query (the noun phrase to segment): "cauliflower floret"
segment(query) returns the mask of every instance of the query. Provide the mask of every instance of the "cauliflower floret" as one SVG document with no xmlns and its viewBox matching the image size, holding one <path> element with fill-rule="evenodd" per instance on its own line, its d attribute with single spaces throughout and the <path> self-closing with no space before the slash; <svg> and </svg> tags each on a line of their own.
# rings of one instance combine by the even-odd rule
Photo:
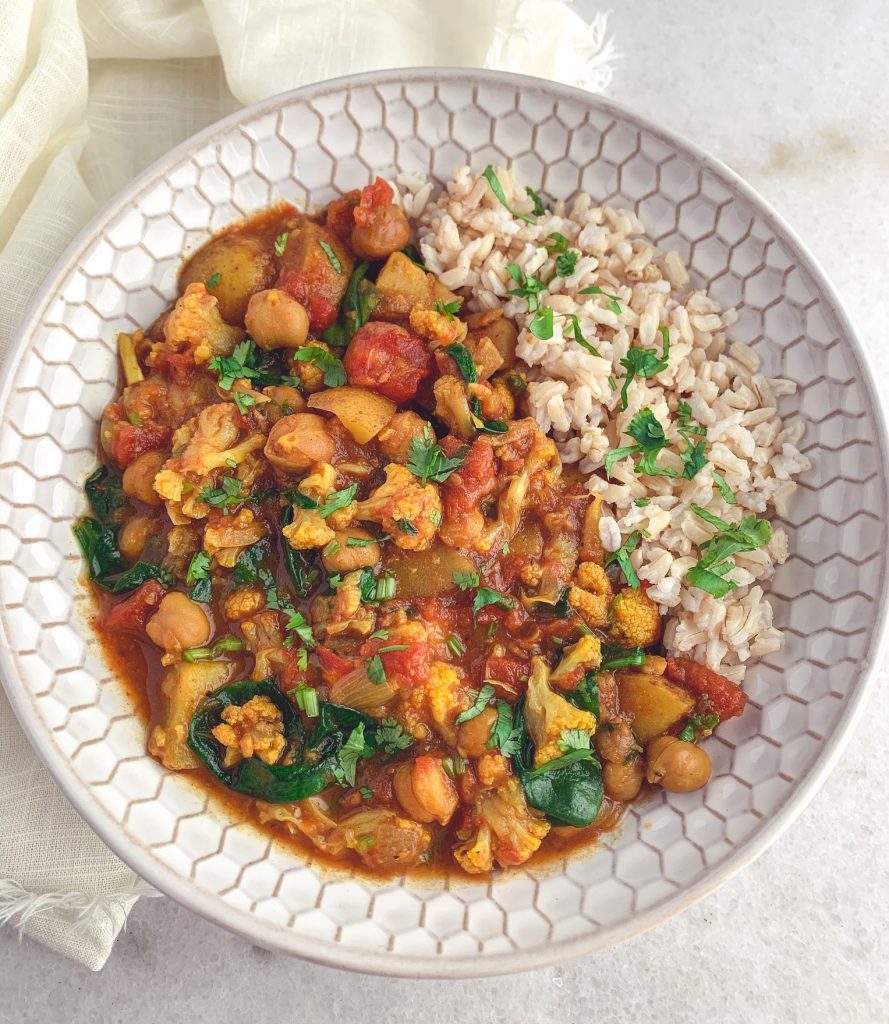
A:
<svg viewBox="0 0 889 1024">
<path fill-rule="evenodd" d="M 464 384 L 453 375 L 442 375 L 435 382 L 433 388 L 435 400 L 435 415 L 445 423 L 454 435 L 468 441 L 475 437 L 476 432 Z"/>
<path fill-rule="evenodd" d="M 323 547 L 335 539 L 335 533 L 316 509 L 305 509 L 295 508 L 293 521 L 287 526 L 283 528 L 282 533 L 290 546 L 295 550 L 302 550 Z"/>
<path fill-rule="evenodd" d="M 431 719 L 437 733 L 450 745 L 456 745 L 456 732 L 454 722 L 457 716 L 469 706 L 470 702 L 460 676 L 454 667 L 444 662 L 432 661 L 430 665 L 428 678 L 403 692 L 399 718 L 402 725 L 417 739 L 428 738 L 429 732 L 426 723 Z M 419 642 L 414 639 L 405 639 L 406 634 L 399 633 L 399 642 Z M 393 634 L 390 629 L 390 641 Z"/>
<path fill-rule="evenodd" d="M 221 714 L 222 722 L 211 731 L 217 741 L 226 747 L 224 762 L 225 767 L 231 767 L 243 758 L 256 757 L 267 764 L 274 764 L 282 754 L 285 746 L 282 715 L 280 711 L 270 699 L 264 696 L 255 696 L 241 706 L 233 705 L 224 708 Z"/>
<path fill-rule="evenodd" d="M 564 730 L 580 729 L 593 734 L 596 728 L 596 720 L 594 715 L 577 707 L 549 688 L 549 671 L 545 661 L 539 657 L 533 657 L 525 704 L 525 723 L 535 747 L 535 768 L 561 756 L 563 752 L 558 744 Z"/>
<path fill-rule="evenodd" d="M 410 324 L 413 331 L 424 339 L 446 345 L 456 342 L 462 342 L 467 336 L 467 326 L 461 319 L 426 308 L 414 307 L 410 314 Z"/>
<path fill-rule="evenodd" d="M 584 635 L 576 643 L 564 650 L 562 658 L 550 677 L 550 683 L 565 688 L 570 688 L 576 685 L 583 673 L 593 668 L 597 668 L 601 663 L 601 642 L 596 636 Z"/>
<path fill-rule="evenodd" d="M 661 619 L 658 605 L 641 589 L 633 589 L 627 588 L 617 594 L 611 607 L 611 623 L 609 629 L 609 637 L 619 645 L 629 647 L 638 646 L 645 647 L 653 645 L 659 640 L 661 631 Z"/>
<path fill-rule="evenodd" d="M 173 436 L 173 452 L 181 452 L 167 461 L 154 480 L 154 489 L 165 501 L 180 502 L 184 498 L 188 475 L 194 478 L 205 478 L 212 472 L 241 462 L 264 444 L 263 435 L 256 433 L 250 434 L 238 444 L 242 418 L 236 407 L 228 403 L 217 403 L 207 407 L 176 430 Z"/>
<path fill-rule="evenodd" d="M 386 466 L 386 480 L 365 501 L 356 503 L 351 508 L 351 517 L 356 520 L 377 522 L 391 535 L 395 544 L 402 548 L 410 550 L 425 550 L 431 545 L 442 516 L 442 506 L 438 489 L 433 483 L 422 484 L 418 478 L 403 466 L 392 463 Z M 406 522 L 415 532 L 403 528 Z"/>
<path fill-rule="evenodd" d="M 310 394 L 320 391 L 325 387 L 324 380 L 324 370 L 313 363 L 307 361 L 295 360 L 291 356 L 291 373 L 301 379 L 301 391 L 306 394 Z M 315 340 L 309 340 L 304 347 L 318 348 L 328 353 L 332 352 L 330 347 L 323 342 Z"/>
<path fill-rule="evenodd" d="M 356 636 L 366 636 L 373 632 L 376 619 L 376 612 L 372 607 L 362 604 L 360 588 L 362 570 L 357 570 L 347 574 L 343 579 L 342 585 L 337 588 L 332 603 L 332 614 L 326 624 L 327 636 L 334 636 L 346 634 Z"/>
<path fill-rule="evenodd" d="M 255 615 L 264 608 L 266 599 L 263 590 L 257 586 L 251 586 L 231 592 L 224 601 L 224 609 L 225 617 L 230 620 L 241 620 Z"/>
<path fill-rule="evenodd" d="M 243 508 L 235 516 L 212 515 L 209 523 L 204 532 L 204 549 L 211 557 L 215 556 L 217 563 L 224 568 L 233 568 L 241 551 L 263 539 L 267 533 L 267 526 L 249 509 Z"/>
<path fill-rule="evenodd" d="M 230 356 L 239 342 L 244 338 L 244 330 L 225 324 L 219 312 L 217 299 L 208 293 L 204 284 L 195 282 L 188 285 L 168 315 L 164 324 L 164 332 L 166 347 L 175 351 L 183 351 L 189 348 L 194 349 L 194 360 L 196 364 L 206 363 L 216 355 Z M 152 355 L 163 347 L 156 346 Z"/>
<path fill-rule="evenodd" d="M 292 548 L 300 550 L 324 546 L 335 539 L 335 529 L 347 526 L 351 521 L 351 505 L 345 509 L 336 511 L 323 518 L 317 509 L 304 509 L 294 505 L 293 521 L 281 531 Z M 331 492 L 336 491 L 336 471 L 330 463 L 320 462 L 314 465 L 312 469 L 297 486 L 297 490 L 320 505 L 326 501 Z"/>
<path fill-rule="evenodd" d="M 577 569 L 578 585 L 572 585 L 569 590 L 568 599 L 569 604 L 591 628 L 604 628 L 608 623 L 613 595 L 611 583 L 604 569 L 595 562 L 584 562 Z"/>
<path fill-rule="evenodd" d="M 283 639 L 278 610 L 265 610 L 241 623 L 241 630 L 248 649 L 255 657 L 255 665 L 249 677 L 255 681 L 274 677 L 288 660 L 288 651 L 283 645 Z"/>
<path fill-rule="evenodd" d="M 454 850 L 454 857 L 464 870 L 473 874 L 484 873 L 491 870 L 494 859 L 503 867 L 517 866 L 525 862 L 538 848 L 551 828 L 544 816 L 527 806 L 521 786 L 516 778 L 508 780 L 496 790 L 482 795 L 477 804 L 479 823 L 478 832 Z"/>
</svg>

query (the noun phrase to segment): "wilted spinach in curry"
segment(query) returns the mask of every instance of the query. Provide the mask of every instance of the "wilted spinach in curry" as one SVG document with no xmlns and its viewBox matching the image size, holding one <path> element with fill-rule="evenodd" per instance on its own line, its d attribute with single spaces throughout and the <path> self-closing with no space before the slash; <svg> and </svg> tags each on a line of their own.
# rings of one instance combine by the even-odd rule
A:
<svg viewBox="0 0 889 1024">
<path fill-rule="evenodd" d="M 126 636 L 143 651 L 148 674 L 163 670 L 149 749 L 171 770 L 203 768 L 220 784 L 250 800 L 258 819 L 303 836 L 331 857 L 353 857 L 375 871 L 403 870 L 419 863 L 456 864 L 471 874 L 519 864 L 569 832 L 610 827 L 647 778 L 673 790 L 698 788 L 709 776 L 709 761 L 695 743 L 722 719 L 740 713 L 745 700 L 736 685 L 697 664 L 658 656 L 662 619 L 632 570 L 629 544 L 608 557 L 599 536 L 600 505 L 578 474 L 564 471 L 555 445 L 522 410 L 528 381 L 516 357 L 517 328 L 497 310 L 474 312 L 421 265 L 411 245 L 409 225 L 384 181 L 332 202 L 319 221 L 283 205 L 216 236 L 185 263 L 179 300 L 145 333 L 119 337 L 126 386 L 102 417 L 102 464 L 85 483 L 91 511 L 75 528 L 100 600 L 99 628 L 111 639 Z M 699 569 L 717 574 L 726 558 L 759 540 L 746 520 L 714 540 Z M 543 285 L 510 270 L 517 292 L 533 298 Z M 630 453 L 658 454 L 648 431 Z"/>
</svg>

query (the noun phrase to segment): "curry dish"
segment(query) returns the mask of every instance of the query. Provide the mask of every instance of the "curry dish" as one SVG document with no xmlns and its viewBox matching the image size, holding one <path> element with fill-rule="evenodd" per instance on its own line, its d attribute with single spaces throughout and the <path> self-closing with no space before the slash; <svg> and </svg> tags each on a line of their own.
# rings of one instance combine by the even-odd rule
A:
<svg viewBox="0 0 889 1024">
<path fill-rule="evenodd" d="M 178 300 L 148 330 L 118 338 L 125 387 L 101 419 L 101 465 L 85 483 L 91 510 L 76 526 L 97 601 L 96 628 L 150 708 L 149 750 L 163 765 L 237 794 L 243 814 L 356 868 L 386 874 L 425 865 L 477 874 L 521 864 L 570 837 L 593 837 L 612 825 L 646 785 L 684 793 L 707 783 L 711 762 L 697 741 L 745 707 L 738 685 L 695 661 L 662 656 L 662 615 L 643 585 L 629 586 L 599 536 L 602 502 L 527 413 L 527 372 L 516 356 L 517 326 L 499 310 L 463 311 L 463 300 L 423 267 L 411 242 L 411 225 L 385 181 L 336 199 L 318 219 L 280 205 L 212 238 L 183 265 Z"/>
</svg>

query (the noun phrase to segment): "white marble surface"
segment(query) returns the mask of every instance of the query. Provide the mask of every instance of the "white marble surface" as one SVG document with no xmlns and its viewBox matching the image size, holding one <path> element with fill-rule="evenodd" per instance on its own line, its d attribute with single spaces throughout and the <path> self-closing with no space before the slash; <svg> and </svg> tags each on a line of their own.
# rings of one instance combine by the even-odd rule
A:
<svg viewBox="0 0 889 1024">
<path fill-rule="evenodd" d="M 678 918 L 616 949 L 553 969 L 509 978 L 452 984 L 366 978 L 315 967 L 256 949 L 164 899 L 141 900 L 103 973 L 95 975 L 32 944 L 0 932 L 0 1021 L 18 1024 L 100 1024 L 295 1019 L 362 1024 L 371 1021 L 485 1022 L 698 1022 L 873 1022 L 889 1020 L 889 828 L 883 779 L 889 756 L 889 718 L 884 685 L 879 688 L 838 769 L 791 830 L 740 876 Z M 727 162 L 765 195 L 801 233 L 845 296 L 884 381 L 889 370 L 887 265 L 889 150 L 889 14 L 881 0 L 840 0 L 714 3 L 710 0 L 635 0 L 614 13 L 612 23 L 625 58 L 612 86 L 612 97 L 683 133 Z M 591 0 L 579 0 L 578 7 L 593 11 Z"/>
</svg>

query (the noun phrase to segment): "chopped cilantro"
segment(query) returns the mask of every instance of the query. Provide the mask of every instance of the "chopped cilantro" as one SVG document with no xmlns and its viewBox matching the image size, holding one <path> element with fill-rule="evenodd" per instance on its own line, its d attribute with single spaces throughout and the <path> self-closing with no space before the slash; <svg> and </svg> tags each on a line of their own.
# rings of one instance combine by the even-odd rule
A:
<svg viewBox="0 0 889 1024">
<path fill-rule="evenodd" d="M 394 520 L 395 524 L 402 533 L 409 536 L 416 536 L 418 532 L 415 526 L 407 519 L 399 519 Z"/>
<path fill-rule="evenodd" d="M 410 746 L 413 741 L 412 737 L 404 732 L 403 728 L 393 717 L 386 717 L 381 720 L 375 734 L 374 741 L 377 747 L 390 757 Z"/>
<path fill-rule="evenodd" d="M 515 604 L 515 600 L 510 596 L 489 588 L 482 587 L 477 590 L 472 609 L 475 616 L 482 608 L 493 605 L 506 609 L 512 609 Z"/>
<path fill-rule="evenodd" d="M 308 362 L 314 365 L 323 372 L 323 381 L 326 386 L 332 388 L 341 386 L 346 383 L 347 377 L 341 360 L 336 356 L 322 348 L 311 345 L 296 350 L 292 355 L 293 360 L 300 362 Z"/>
<path fill-rule="evenodd" d="M 471 354 L 467 348 L 462 344 L 458 343 L 454 343 L 444 347 L 444 351 L 453 358 L 464 380 L 469 383 L 476 383 L 478 379 L 477 369 Z"/>
<path fill-rule="evenodd" d="M 379 654 L 375 654 L 367 661 L 367 676 L 371 683 L 378 685 L 386 683 L 387 681 L 386 673 Z"/>
<path fill-rule="evenodd" d="M 383 537 L 362 539 L 362 538 L 349 537 L 346 542 L 346 547 L 357 548 L 370 546 L 374 544 L 381 543 L 392 538 L 388 535 L 381 536 Z"/>
<path fill-rule="evenodd" d="M 275 246 L 274 244 L 275 253 L 279 258 L 283 256 L 287 244 L 289 233 L 285 232 L 277 236 L 275 240 Z"/>
<path fill-rule="evenodd" d="M 211 289 L 216 287 L 219 283 L 222 276 L 218 271 L 206 279 L 205 285 L 207 289 Z"/>
<path fill-rule="evenodd" d="M 525 191 L 533 203 L 533 212 L 536 216 L 540 216 L 546 213 L 545 205 L 542 198 L 534 189 L 529 186 L 525 186 Z"/>
<path fill-rule="evenodd" d="M 205 486 L 198 495 L 198 500 L 221 510 L 226 514 L 231 506 L 239 504 L 245 500 L 246 496 L 242 494 L 242 482 L 234 477 L 223 477 L 220 488 L 212 488 Z"/>
<path fill-rule="evenodd" d="M 611 553 L 604 564 L 606 568 L 611 564 L 616 562 L 621 569 L 629 586 L 633 588 L 639 588 L 640 581 L 631 563 L 629 555 L 639 546 L 641 538 L 640 532 L 634 530 L 621 545 L 618 549 Z"/>
<path fill-rule="evenodd" d="M 210 563 L 210 556 L 202 550 L 193 555 L 186 572 L 186 584 L 192 587 L 190 596 L 193 601 L 208 602 L 212 595 L 212 583 L 209 575 Z"/>
<path fill-rule="evenodd" d="M 621 447 L 608 453 L 605 458 L 606 477 L 610 475 L 613 464 L 627 457 L 639 454 L 641 457 L 634 469 L 635 473 L 653 476 L 660 475 L 674 477 L 679 475 L 674 470 L 659 466 L 657 460 L 660 453 L 667 445 L 664 429 L 650 408 L 643 408 L 633 417 L 626 431 L 636 441 L 635 445 Z"/>
<path fill-rule="evenodd" d="M 506 268 L 507 272 L 512 279 L 516 283 L 517 287 L 508 291 L 508 294 L 526 299 L 528 312 L 533 313 L 539 308 L 538 294 L 545 289 L 545 284 L 532 276 L 528 277 L 516 263 L 509 263 Z"/>
<path fill-rule="evenodd" d="M 479 587 L 480 578 L 478 574 L 474 572 L 458 571 L 452 572 L 452 582 L 463 591 Z"/>
<path fill-rule="evenodd" d="M 589 750 L 591 747 L 591 740 L 590 733 L 584 729 L 576 728 L 574 729 L 562 730 L 558 745 L 562 753 L 567 753 L 572 750 Z"/>
<path fill-rule="evenodd" d="M 601 358 L 603 357 L 597 348 L 587 341 L 583 334 L 578 317 L 574 314 L 568 314 L 573 340 L 577 342 L 582 347 L 596 357 Z"/>
<path fill-rule="evenodd" d="M 475 718 L 485 709 L 489 701 L 494 694 L 495 690 L 491 684 L 486 683 L 475 693 L 472 706 L 459 714 L 455 720 L 455 726 Z"/>
<path fill-rule="evenodd" d="M 408 451 L 407 468 L 425 484 L 431 481 L 442 483 L 454 472 L 462 466 L 468 449 L 462 447 L 453 458 L 446 457 L 441 446 L 435 442 L 431 428 L 427 424 L 424 428 L 422 437 L 415 436 L 411 438 Z"/>
<path fill-rule="evenodd" d="M 318 244 L 325 254 L 330 265 L 337 273 L 342 273 L 343 269 L 342 264 L 334 251 L 328 242 L 321 240 Z"/>
<path fill-rule="evenodd" d="M 355 782 L 357 763 L 360 758 L 367 756 L 369 752 L 364 735 L 365 724 L 361 721 L 352 731 L 349 737 L 337 754 L 337 766 L 333 771 L 341 785 L 354 786 Z"/>
<path fill-rule="evenodd" d="M 246 392 L 237 391 L 232 393 L 233 399 L 237 407 L 242 414 L 246 413 L 248 409 L 256 405 L 256 399 L 250 394 Z"/>
<path fill-rule="evenodd" d="M 552 338 L 554 333 L 553 322 L 554 313 L 552 307 L 540 307 L 537 311 L 532 319 L 528 329 L 531 334 L 541 340 L 548 340 Z"/>
<path fill-rule="evenodd" d="M 670 343 L 668 327 L 659 328 L 663 341 L 662 354 L 658 356 L 656 350 L 631 348 L 619 363 L 626 369 L 621 390 L 621 410 L 626 410 L 628 405 L 628 388 L 634 377 L 649 378 L 667 369 Z"/>
<path fill-rule="evenodd" d="M 718 531 L 714 536 L 699 546 L 699 562 L 686 572 L 686 579 L 690 585 L 703 590 L 718 598 L 723 597 L 738 585 L 723 578 L 727 572 L 734 568 L 733 555 L 757 549 L 769 543 L 772 535 L 770 524 L 751 515 L 743 517 L 738 524 L 732 524 L 708 512 L 696 504 L 692 504 L 691 510 Z"/>
<path fill-rule="evenodd" d="M 694 742 L 699 732 L 709 734 L 720 722 L 719 716 L 714 714 L 699 716 L 690 716 L 683 728 L 678 735 L 678 739 L 688 742 Z"/>
<path fill-rule="evenodd" d="M 515 211 L 508 205 L 504 191 L 501 184 L 493 168 L 489 163 L 484 170 L 483 174 L 495 196 L 511 215 L 518 219 L 530 224 L 535 223 L 534 218 L 530 216 Z"/>
<path fill-rule="evenodd" d="M 498 700 L 496 706 L 498 716 L 486 745 L 490 748 L 498 749 L 502 755 L 508 757 L 519 752 L 522 736 L 521 730 L 513 727 L 513 709 L 506 701 Z"/>
<path fill-rule="evenodd" d="M 594 285 L 580 290 L 579 294 L 583 295 L 592 294 L 601 295 L 608 300 L 607 304 L 609 309 L 614 315 L 619 316 L 622 312 L 619 299 L 618 297 L 605 292 L 599 285 Z"/>
<path fill-rule="evenodd" d="M 349 505 L 354 499 L 358 489 L 357 482 L 346 488 L 332 492 L 328 496 L 325 502 L 318 507 L 319 514 L 322 518 L 326 518 L 335 511 L 342 509 Z"/>
<path fill-rule="evenodd" d="M 435 301 L 434 306 L 435 311 L 445 316 L 450 320 L 454 320 L 455 316 L 459 311 L 462 305 L 463 299 L 458 298 L 450 302 L 446 303 L 441 300 Z"/>
<path fill-rule="evenodd" d="M 713 481 L 716 485 L 723 499 L 727 504 L 732 505 L 737 504 L 737 500 L 728 485 L 723 476 L 715 470 L 711 470 L 711 476 Z"/>
</svg>

